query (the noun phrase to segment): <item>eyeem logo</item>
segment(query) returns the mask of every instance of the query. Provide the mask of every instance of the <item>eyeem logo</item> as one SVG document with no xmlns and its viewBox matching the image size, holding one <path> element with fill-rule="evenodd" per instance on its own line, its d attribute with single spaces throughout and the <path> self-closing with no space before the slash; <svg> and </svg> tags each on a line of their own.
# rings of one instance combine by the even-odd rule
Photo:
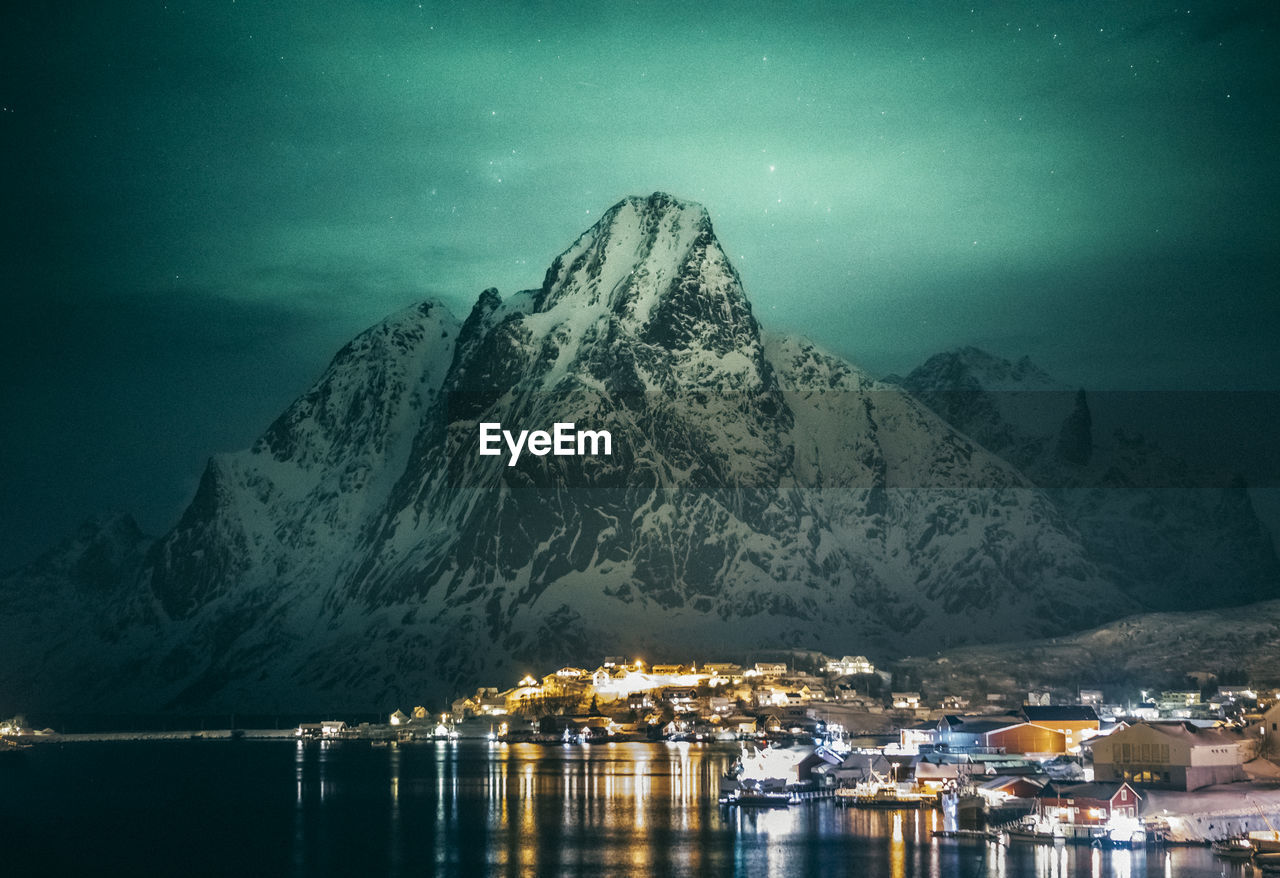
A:
<svg viewBox="0 0 1280 878">
<path fill-rule="evenodd" d="M 507 466 L 514 466 L 524 450 L 536 456 L 551 454 L 557 456 L 610 456 L 612 452 L 612 439 L 609 431 L 575 430 L 575 423 L 555 423 L 552 432 L 520 430 L 518 434 L 502 429 L 501 424 L 496 422 L 479 423 L 479 455 L 484 456 L 496 456 L 502 453 L 502 442 L 509 450 L 510 456 Z"/>
</svg>

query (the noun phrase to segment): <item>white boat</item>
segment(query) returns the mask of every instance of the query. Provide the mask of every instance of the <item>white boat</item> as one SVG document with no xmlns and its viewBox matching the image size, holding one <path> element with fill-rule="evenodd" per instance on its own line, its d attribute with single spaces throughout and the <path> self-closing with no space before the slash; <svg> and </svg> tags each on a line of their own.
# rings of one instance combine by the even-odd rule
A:
<svg viewBox="0 0 1280 878">
<path fill-rule="evenodd" d="M 1280 831 L 1272 830 L 1264 831 L 1250 831 L 1247 839 L 1256 853 L 1280 853 Z"/>
<path fill-rule="evenodd" d="M 861 783 L 851 788 L 840 788 L 835 791 L 836 803 L 844 805 L 865 808 L 875 808 L 891 810 L 902 809 L 915 809 L 934 805 L 937 801 L 936 797 L 908 787 L 902 787 L 893 783 Z"/>
<path fill-rule="evenodd" d="M 1254 852 L 1253 847 L 1248 838 L 1242 835 L 1213 842 L 1212 850 L 1215 855 L 1229 860 L 1247 860 L 1252 858 Z"/>
<path fill-rule="evenodd" d="M 1053 844 L 1063 836 L 1059 828 L 1051 822 L 1036 815 L 1028 815 L 1017 823 L 1009 826 L 1005 830 L 1010 841 L 1018 841 Z"/>
</svg>

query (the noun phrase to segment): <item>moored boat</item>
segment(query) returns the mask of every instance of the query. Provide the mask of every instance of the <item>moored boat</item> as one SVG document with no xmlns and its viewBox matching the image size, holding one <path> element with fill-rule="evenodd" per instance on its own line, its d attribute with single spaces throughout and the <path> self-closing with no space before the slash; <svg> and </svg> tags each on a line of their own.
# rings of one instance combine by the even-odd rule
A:
<svg viewBox="0 0 1280 878">
<path fill-rule="evenodd" d="M 1046 844 L 1054 844 L 1061 836 L 1055 835 L 1052 831 L 1032 828 L 1012 828 L 1005 831 L 1010 841 L 1028 842 Z"/>
<path fill-rule="evenodd" d="M 1214 854 L 1225 859 L 1236 860 L 1248 860 L 1254 855 L 1254 849 L 1248 838 L 1242 835 L 1213 842 L 1211 847 Z"/>
<path fill-rule="evenodd" d="M 935 796 L 910 790 L 904 790 L 893 784 L 860 784 L 856 787 L 836 789 L 834 797 L 837 803 L 847 806 L 890 810 L 903 809 L 916 809 L 935 805 L 937 801 Z"/>
<path fill-rule="evenodd" d="M 1280 854 L 1280 831 L 1272 830 L 1264 831 L 1250 831 L 1247 838 L 1256 853 L 1275 853 Z"/>
<path fill-rule="evenodd" d="M 730 795 L 721 799 L 724 804 L 746 807 L 787 807 L 790 803 L 790 796 L 787 792 L 739 790 L 736 794 Z"/>
<path fill-rule="evenodd" d="M 1062 833 L 1049 821 L 1035 815 L 1028 815 L 1019 822 L 1006 826 L 1004 830 L 1010 841 L 1052 844 L 1063 837 Z"/>
</svg>

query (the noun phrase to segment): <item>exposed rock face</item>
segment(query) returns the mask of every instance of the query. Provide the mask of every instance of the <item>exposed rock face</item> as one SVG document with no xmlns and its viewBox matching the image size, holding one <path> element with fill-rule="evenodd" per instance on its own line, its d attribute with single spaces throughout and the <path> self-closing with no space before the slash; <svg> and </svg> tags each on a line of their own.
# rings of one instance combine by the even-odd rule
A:
<svg viewBox="0 0 1280 878">
<path fill-rule="evenodd" d="M 376 709 L 442 697 L 481 680 L 498 683 L 561 662 L 632 650 L 650 655 L 707 656 L 794 645 L 888 655 L 951 644 L 1050 634 L 1118 616 L 1135 606 L 1095 566 L 1068 520 L 1020 470 L 950 425 L 915 398 L 800 340 L 764 334 L 702 207 L 657 194 L 619 202 L 553 262 L 541 287 L 508 296 L 487 289 L 462 323 L 432 301 L 392 316 L 340 350 L 325 375 L 246 451 L 214 458 L 179 525 L 151 545 L 135 544 L 114 580 L 130 598 L 100 615 L 130 634 L 132 647 L 99 660 L 97 686 L 78 691 L 58 685 L 58 698 L 79 705 L 251 710 Z M 567 421 L 612 435 L 612 455 L 485 457 L 478 455 L 479 423 L 534 430 Z M 101 635 L 90 632 L 77 644 L 59 643 L 59 656 L 97 656 Z M 14 682 L 32 667 L 5 654 L 0 685 Z M 28 587 L 28 570 L 0 583 L 7 592 Z M 47 607 L 51 620 L 78 612 L 71 603 Z M 39 634 L 17 638 L 14 654 L 34 644 Z"/>
<path fill-rule="evenodd" d="M 1065 419 L 1059 432 L 1056 451 L 1058 459 L 1066 463 L 1081 466 L 1087 465 L 1091 459 L 1093 450 L 1092 421 L 1084 390 L 1080 389 L 1077 393 L 1072 411 Z"/>
<path fill-rule="evenodd" d="M 1090 407 L 1083 390 L 1073 393 L 1023 358 L 1017 365 L 971 347 L 934 356 L 900 383 L 959 430 L 1015 465 L 1050 496 L 1082 538 L 1090 556 L 1110 580 L 1145 606 L 1155 609 L 1194 609 L 1231 606 L 1280 597 L 1280 568 L 1273 542 L 1254 512 L 1244 480 L 1236 474 L 1211 472 L 1162 449 L 1131 431 L 1116 430 L 1108 437 L 1095 437 Z M 1123 397 L 1112 408 L 1123 408 Z"/>
</svg>

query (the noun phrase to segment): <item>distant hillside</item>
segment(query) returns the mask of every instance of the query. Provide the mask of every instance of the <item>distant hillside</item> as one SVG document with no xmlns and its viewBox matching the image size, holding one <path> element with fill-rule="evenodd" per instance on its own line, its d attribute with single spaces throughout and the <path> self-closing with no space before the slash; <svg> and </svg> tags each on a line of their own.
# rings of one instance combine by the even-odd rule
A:
<svg viewBox="0 0 1280 878">
<path fill-rule="evenodd" d="M 1029 687 L 1101 688 L 1114 698 L 1110 688 L 1180 686 L 1186 673 L 1197 671 L 1243 671 L 1255 686 L 1280 686 L 1280 599 L 1237 608 L 1137 615 L 1087 631 L 1050 639 L 957 648 L 926 657 L 913 657 L 898 663 L 933 696 L 951 691 L 1007 690 L 1023 696 Z"/>
</svg>

